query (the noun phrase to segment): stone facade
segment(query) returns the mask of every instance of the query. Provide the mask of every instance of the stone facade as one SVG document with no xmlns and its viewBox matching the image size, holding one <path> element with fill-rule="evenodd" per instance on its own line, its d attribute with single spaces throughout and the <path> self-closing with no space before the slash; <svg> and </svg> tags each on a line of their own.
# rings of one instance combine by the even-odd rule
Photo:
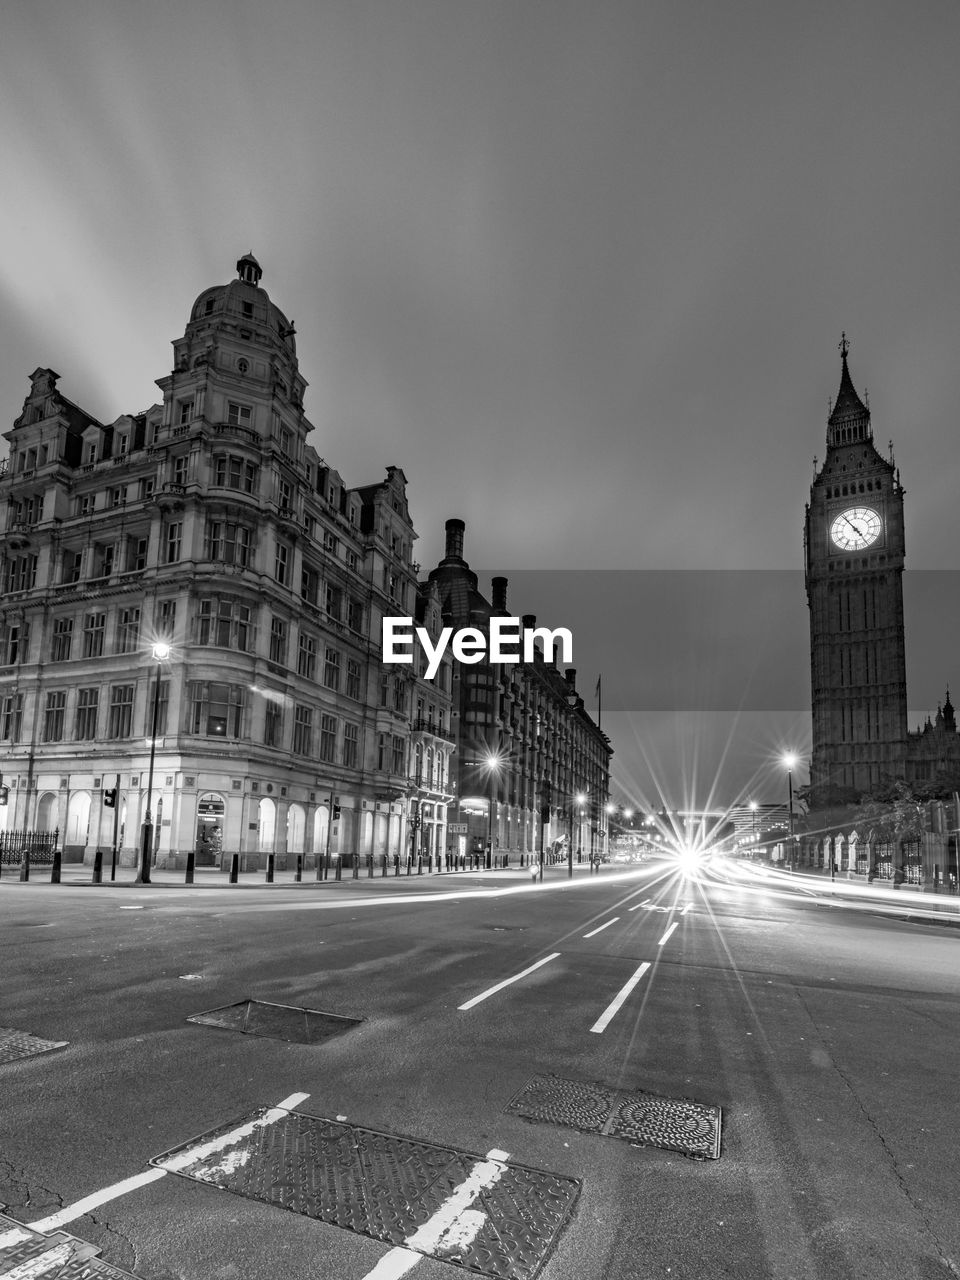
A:
<svg viewBox="0 0 960 1280">
<path fill-rule="evenodd" d="M 381 618 L 419 611 L 428 626 L 440 627 L 440 603 L 419 590 L 405 475 L 393 465 L 379 483 L 351 489 L 310 443 L 293 327 L 260 286 L 260 267 L 249 254 L 237 263 L 237 279 L 199 294 L 182 336 L 173 341 L 173 368 L 158 381 L 163 402 L 106 424 L 64 397 L 52 369 L 35 369 L 23 411 L 7 434 L 11 455 L 0 476 L 0 519 L 4 540 L 0 616 L 0 768 L 10 793 L 0 821 L 8 829 L 59 829 L 66 857 L 90 861 L 99 846 L 134 862 L 146 810 L 153 807 L 155 862 L 182 867 L 192 849 L 199 865 L 217 866 L 232 851 L 248 866 L 262 866 L 271 852 L 281 866 L 301 854 L 307 867 L 326 855 L 351 863 L 418 852 L 435 856 L 445 848 L 453 738 L 451 661 L 430 684 L 380 661 Z M 151 655 L 155 640 L 170 642 L 170 656 L 158 663 Z M 118 790 L 116 808 L 105 807 L 104 791 Z M 152 794 L 148 799 L 151 747 L 155 758 Z"/>
</svg>

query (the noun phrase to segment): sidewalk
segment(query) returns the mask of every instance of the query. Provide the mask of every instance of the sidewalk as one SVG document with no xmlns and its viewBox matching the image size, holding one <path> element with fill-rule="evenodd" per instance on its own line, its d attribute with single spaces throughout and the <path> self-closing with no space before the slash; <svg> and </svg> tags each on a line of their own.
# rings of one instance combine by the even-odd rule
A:
<svg viewBox="0 0 960 1280">
<path fill-rule="evenodd" d="M 136 882 L 138 868 L 131 866 L 116 867 L 116 880 L 111 881 L 109 864 L 104 865 L 102 881 L 96 885 L 93 880 L 93 868 L 91 864 L 65 863 L 61 869 L 61 886 L 118 889 L 184 888 L 193 889 L 256 889 L 323 892 L 331 890 L 429 885 L 433 890 L 443 884 L 471 881 L 530 882 L 532 878 L 530 865 L 520 867 L 518 863 L 505 868 L 422 872 L 419 876 L 415 869 L 408 875 L 402 866 L 399 877 L 391 867 L 386 877 L 378 867 L 372 878 L 364 867 L 355 879 L 351 868 L 345 869 L 340 880 L 336 880 L 332 866 L 328 878 L 318 880 L 314 869 L 304 871 L 301 882 L 296 880 L 294 870 L 275 871 L 273 882 L 267 882 L 265 870 L 240 872 L 236 884 L 230 884 L 228 870 L 195 868 L 193 885 L 186 884 L 186 869 L 151 868 L 149 885 Z M 51 870 L 50 864 L 31 864 L 29 882 L 20 882 L 20 866 L 4 864 L 0 877 L 0 889 L 23 883 L 49 886 Z M 569 879 L 566 863 L 544 867 L 544 883 L 551 883 Z M 573 866 L 574 878 L 589 877 L 591 872 L 587 861 Z"/>
</svg>

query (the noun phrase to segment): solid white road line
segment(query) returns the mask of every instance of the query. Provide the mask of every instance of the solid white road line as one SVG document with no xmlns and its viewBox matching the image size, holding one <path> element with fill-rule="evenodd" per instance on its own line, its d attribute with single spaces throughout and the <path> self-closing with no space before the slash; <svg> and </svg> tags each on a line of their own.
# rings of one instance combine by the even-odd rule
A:
<svg viewBox="0 0 960 1280">
<path fill-rule="evenodd" d="M 294 1093 L 257 1120 L 243 1125 L 200 1147 L 171 1158 L 162 1168 L 156 1167 L 105 1188 L 84 1198 L 48 1217 L 28 1224 L 31 1230 L 43 1233 L 52 1232 L 103 1204 L 166 1176 L 167 1172 L 175 1172 L 251 1133 L 255 1129 L 277 1121 L 310 1096 L 305 1093 Z"/>
<path fill-rule="evenodd" d="M 660 946 L 664 945 L 678 926 L 678 922 L 674 920 L 658 943 Z"/>
<path fill-rule="evenodd" d="M 486 1161 L 475 1164 L 466 1180 L 457 1187 L 431 1218 L 406 1239 L 403 1245 L 390 1250 L 362 1280 L 397 1280 L 408 1273 L 423 1258 L 424 1253 L 433 1254 L 438 1247 L 469 1244 L 487 1220 L 486 1214 L 469 1208 L 482 1191 L 494 1185 L 505 1172 L 508 1153 L 495 1149 L 487 1153 Z"/>
<path fill-rule="evenodd" d="M 584 938 L 590 938 L 594 936 L 617 921 L 620 917 L 614 917 L 597 928 L 582 936 Z"/>
<path fill-rule="evenodd" d="M 685 915 L 692 909 L 693 905 L 692 903 L 687 903 L 682 910 L 680 914 Z"/>
<path fill-rule="evenodd" d="M 558 956 L 562 953 L 552 953 L 515 975 L 495 985 L 458 1007 L 459 1010 L 467 1010 L 489 997 L 526 976 Z"/>
<path fill-rule="evenodd" d="M 626 1000 L 643 975 L 650 967 L 650 962 L 643 962 L 620 991 L 598 1020 L 589 1030 L 594 1033 L 602 1033 Z"/>
</svg>

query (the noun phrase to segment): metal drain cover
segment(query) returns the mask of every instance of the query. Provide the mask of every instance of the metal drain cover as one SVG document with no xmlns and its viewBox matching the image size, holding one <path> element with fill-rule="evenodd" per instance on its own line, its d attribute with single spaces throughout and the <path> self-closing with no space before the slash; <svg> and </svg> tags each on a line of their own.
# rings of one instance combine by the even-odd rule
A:
<svg viewBox="0 0 960 1280">
<path fill-rule="evenodd" d="M 66 1046 L 69 1042 L 60 1042 L 41 1039 L 28 1033 L 8 1028 L 0 1028 L 0 1064 L 15 1061 Z"/>
<path fill-rule="evenodd" d="M 720 1154 L 721 1110 L 717 1107 L 681 1099 L 667 1098 L 643 1091 L 619 1090 L 602 1085 L 550 1076 L 533 1077 L 505 1109 L 528 1119 L 561 1125 L 621 1138 L 636 1144 L 670 1150 L 705 1159 L 718 1159 Z"/>
<path fill-rule="evenodd" d="M 498 1164 L 496 1180 L 478 1190 L 460 1216 L 459 1226 L 428 1245 L 418 1242 L 413 1234 L 434 1218 L 488 1157 L 293 1111 L 274 1123 L 259 1123 L 269 1112 L 264 1109 L 209 1132 L 149 1162 L 171 1172 L 435 1258 L 497 1280 L 532 1280 L 549 1255 L 572 1211 L 581 1187 L 577 1180 L 502 1160 Z M 216 1140 L 239 1127 L 243 1130 L 224 1145 Z"/>
<path fill-rule="evenodd" d="M 316 1044 L 337 1035 L 359 1024 L 362 1020 L 318 1011 L 255 1000 L 245 1000 L 238 1003 L 187 1017 L 187 1021 L 280 1040 L 291 1043 Z"/>
<path fill-rule="evenodd" d="M 117 1268 L 98 1259 L 99 1248 L 61 1231 L 46 1236 L 0 1213 L 0 1276 L 28 1280 L 43 1277 L 59 1280 L 139 1280 L 132 1273 Z"/>
</svg>

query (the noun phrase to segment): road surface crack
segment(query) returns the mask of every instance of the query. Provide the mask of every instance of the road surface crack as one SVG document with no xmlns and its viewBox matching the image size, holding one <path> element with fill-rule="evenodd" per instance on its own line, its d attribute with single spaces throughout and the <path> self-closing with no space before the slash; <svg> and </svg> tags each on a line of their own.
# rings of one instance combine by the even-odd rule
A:
<svg viewBox="0 0 960 1280">
<path fill-rule="evenodd" d="M 17 1168 L 11 1161 L 0 1158 L 0 1205 L 5 1205 L 8 1212 L 25 1226 L 30 1227 L 31 1223 L 26 1216 L 35 1221 L 65 1207 L 65 1201 L 62 1195 L 34 1180 L 26 1170 Z M 131 1267 L 136 1261 L 136 1251 L 131 1239 L 118 1229 L 91 1212 L 83 1215 L 116 1241 L 110 1250 L 117 1255 L 110 1259 L 118 1266 Z"/>
<path fill-rule="evenodd" d="M 832 1069 L 842 1082 L 855 1103 L 863 1118 L 873 1131 L 892 1170 L 899 1190 L 923 1225 L 943 1266 L 954 1276 L 960 1277 L 960 1269 L 946 1251 L 931 1220 L 920 1202 L 915 1198 L 901 1169 L 898 1157 L 887 1141 L 880 1124 L 861 1098 L 851 1078 L 837 1062 L 831 1047 L 822 1034 L 800 989 L 795 989 L 812 1028 Z"/>
</svg>

